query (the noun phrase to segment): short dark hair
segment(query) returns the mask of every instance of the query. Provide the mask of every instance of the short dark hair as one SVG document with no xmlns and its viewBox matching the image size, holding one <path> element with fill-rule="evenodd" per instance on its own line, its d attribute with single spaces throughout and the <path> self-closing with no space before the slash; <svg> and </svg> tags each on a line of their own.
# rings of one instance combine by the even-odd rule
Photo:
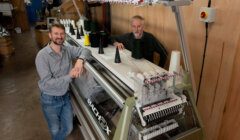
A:
<svg viewBox="0 0 240 140">
<path fill-rule="evenodd" d="M 51 32 L 53 27 L 55 27 L 63 29 L 65 32 L 65 28 L 63 24 L 57 23 L 55 23 L 51 25 L 49 29 L 49 32 Z"/>
</svg>

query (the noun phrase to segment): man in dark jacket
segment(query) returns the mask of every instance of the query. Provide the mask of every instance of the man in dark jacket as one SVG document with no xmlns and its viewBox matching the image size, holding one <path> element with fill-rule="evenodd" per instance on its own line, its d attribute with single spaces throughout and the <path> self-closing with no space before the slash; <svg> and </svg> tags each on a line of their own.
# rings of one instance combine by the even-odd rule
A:
<svg viewBox="0 0 240 140">
<path fill-rule="evenodd" d="M 144 18 L 138 15 L 132 17 L 131 22 L 132 31 L 131 33 L 127 33 L 123 35 L 111 37 L 113 45 L 119 48 L 119 49 L 123 49 L 125 48 L 131 51 L 132 53 L 132 57 L 138 59 L 144 58 L 152 62 L 153 62 L 153 56 L 154 52 L 158 53 L 160 56 L 160 61 L 158 65 L 163 68 L 165 64 L 167 59 L 167 52 L 163 45 L 150 33 L 144 31 Z"/>
</svg>

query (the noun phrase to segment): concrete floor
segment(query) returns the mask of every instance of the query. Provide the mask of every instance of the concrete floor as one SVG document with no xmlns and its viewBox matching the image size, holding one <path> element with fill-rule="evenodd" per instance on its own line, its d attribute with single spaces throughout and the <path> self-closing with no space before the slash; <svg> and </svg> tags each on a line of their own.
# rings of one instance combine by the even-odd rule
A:
<svg viewBox="0 0 240 140">
<path fill-rule="evenodd" d="M 50 139 L 50 135 L 47 126 L 47 124 L 42 113 L 39 100 L 39 91 L 37 86 L 38 76 L 36 71 L 34 62 L 38 49 L 34 36 L 34 30 L 19 34 L 12 34 L 13 45 L 15 49 L 15 54 L 9 58 L 5 59 L 3 68 L 0 68 L 0 129 L 1 131 L 0 136 L 0 140 L 46 140 Z M 79 139 L 79 134 L 75 127 L 75 129 L 71 135 L 68 139 Z"/>
</svg>

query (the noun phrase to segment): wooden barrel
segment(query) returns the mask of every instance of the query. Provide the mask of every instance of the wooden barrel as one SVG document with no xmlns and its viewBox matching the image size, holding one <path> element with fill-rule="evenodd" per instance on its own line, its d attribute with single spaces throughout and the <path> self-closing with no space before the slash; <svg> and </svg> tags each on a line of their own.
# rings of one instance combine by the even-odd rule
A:
<svg viewBox="0 0 240 140">
<path fill-rule="evenodd" d="M 12 55 L 14 53 L 14 49 L 12 45 L 12 41 L 10 37 L 0 37 L 0 55 L 3 55 L 4 57 L 8 57 Z"/>
<path fill-rule="evenodd" d="M 35 29 L 35 35 L 36 41 L 39 46 L 40 47 L 44 47 L 49 41 L 48 30 L 41 30 Z"/>
</svg>

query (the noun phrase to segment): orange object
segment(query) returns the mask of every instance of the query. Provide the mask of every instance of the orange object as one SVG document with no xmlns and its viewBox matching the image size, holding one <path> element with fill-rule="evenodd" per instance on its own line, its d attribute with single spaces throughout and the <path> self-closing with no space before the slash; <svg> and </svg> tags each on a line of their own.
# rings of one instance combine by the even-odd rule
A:
<svg viewBox="0 0 240 140">
<path fill-rule="evenodd" d="M 200 17 L 202 18 L 206 18 L 207 17 L 207 13 L 203 11 L 203 13 L 202 11 Z"/>
</svg>

